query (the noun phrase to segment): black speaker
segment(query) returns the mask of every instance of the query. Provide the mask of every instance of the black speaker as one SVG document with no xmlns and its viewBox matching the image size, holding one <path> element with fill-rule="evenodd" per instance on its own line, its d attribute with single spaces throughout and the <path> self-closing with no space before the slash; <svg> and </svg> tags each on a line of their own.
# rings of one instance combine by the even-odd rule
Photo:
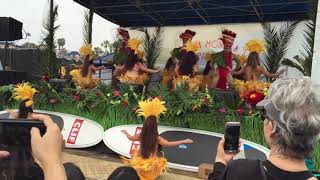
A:
<svg viewBox="0 0 320 180">
<path fill-rule="evenodd" d="M 22 28 L 23 24 L 20 22 L 10 17 L 0 17 L 0 41 L 12 41 L 22 39 Z"/>
</svg>

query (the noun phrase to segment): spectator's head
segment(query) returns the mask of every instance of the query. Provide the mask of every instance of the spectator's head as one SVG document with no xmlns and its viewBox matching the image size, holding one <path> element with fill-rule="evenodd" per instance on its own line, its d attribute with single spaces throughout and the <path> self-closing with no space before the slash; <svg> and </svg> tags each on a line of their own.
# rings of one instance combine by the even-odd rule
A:
<svg viewBox="0 0 320 180">
<path fill-rule="evenodd" d="M 151 116 L 147 117 L 142 128 L 141 133 L 141 146 L 140 148 L 142 157 L 145 158 L 149 158 L 157 149 L 156 150 L 158 143 L 158 135 L 159 137 L 158 130 L 158 126 L 157 117 L 155 116 Z"/>
<path fill-rule="evenodd" d="M 183 75 L 187 76 L 194 75 L 194 66 L 197 64 L 198 60 L 198 59 L 195 53 L 190 51 L 191 52 L 187 52 L 183 57 L 181 61 L 181 62 L 179 70 L 179 75 Z"/>
<path fill-rule="evenodd" d="M 252 69 L 256 69 L 256 67 L 260 65 L 260 63 L 259 54 L 256 52 L 251 52 L 248 57 L 247 62 L 247 66 L 251 67 Z"/>
<path fill-rule="evenodd" d="M 23 118 L 25 119 L 29 117 L 33 111 L 32 106 L 27 106 L 26 103 L 27 102 L 31 99 L 25 99 L 27 100 L 23 100 L 20 104 L 19 107 L 18 118 Z"/>
<path fill-rule="evenodd" d="M 316 142 L 318 141 L 320 133 L 320 85 L 314 84 L 309 77 L 301 77 L 293 79 L 282 79 L 278 80 L 272 84 L 267 96 L 266 99 L 259 103 L 258 106 L 263 106 L 265 111 L 264 132 L 267 143 L 269 144 L 272 151 L 286 157 L 294 159 L 307 159 L 312 157 Z"/>
<path fill-rule="evenodd" d="M 140 179 L 136 171 L 131 167 L 120 167 L 113 171 L 113 172 L 108 178 L 108 180 L 140 180 Z"/>
<path fill-rule="evenodd" d="M 64 165 L 63 163 L 67 177 L 67 180 L 85 180 L 84 174 L 82 172 L 80 168 L 72 163 L 65 163 Z"/>
</svg>

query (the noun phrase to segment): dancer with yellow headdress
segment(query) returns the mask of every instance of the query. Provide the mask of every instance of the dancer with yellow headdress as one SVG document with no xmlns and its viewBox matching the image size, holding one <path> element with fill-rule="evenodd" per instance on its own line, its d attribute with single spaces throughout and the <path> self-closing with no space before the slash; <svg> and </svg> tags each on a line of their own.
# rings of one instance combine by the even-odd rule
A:
<svg viewBox="0 0 320 180">
<path fill-rule="evenodd" d="M 203 77 L 202 75 L 198 75 L 199 73 L 197 64 L 198 60 L 198 56 L 194 53 L 200 49 L 200 44 L 201 43 L 197 42 L 188 41 L 183 49 L 187 52 L 186 53 L 182 58 L 180 63 L 176 66 L 176 76 L 174 80 L 173 81 L 174 88 L 176 88 L 183 85 L 183 84 L 187 84 L 189 86 L 189 90 L 192 91 L 198 91 L 202 82 Z"/>
<path fill-rule="evenodd" d="M 250 40 L 250 41 L 246 43 L 245 50 L 249 51 L 250 53 L 247 59 L 247 64 L 240 70 L 236 72 L 232 72 L 233 75 L 239 75 L 244 74 L 244 80 L 247 81 L 259 81 L 262 74 L 268 77 L 277 77 L 281 75 L 284 71 L 280 71 L 274 74 L 269 73 L 264 67 L 260 65 L 260 62 L 259 53 L 265 51 L 265 43 L 260 40 L 256 39 L 254 40 Z"/>
<path fill-rule="evenodd" d="M 188 139 L 177 141 L 170 142 L 160 136 L 158 132 L 158 117 L 166 111 L 165 105 L 164 107 L 165 102 L 158 99 L 159 98 L 155 98 L 151 100 L 150 99 L 143 101 L 139 102 L 139 108 L 137 111 L 138 115 L 144 117 L 145 121 L 142 127 L 141 134 L 132 136 L 125 130 L 121 131 L 126 135 L 129 140 L 134 141 L 140 141 L 140 150 L 137 150 L 131 159 L 122 158 L 125 163 L 133 167 L 137 172 L 141 180 L 153 180 L 157 178 L 162 172 L 166 172 L 167 166 L 167 161 L 164 157 L 160 155 L 158 149 L 159 145 L 164 146 L 176 146 L 182 144 L 189 144 L 194 142 L 192 140 Z"/>
<path fill-rule="evenodd" d="M 10 113 L 11 117 L 16 119 L 19 118 L 23 118 L 25 119 L 30 117 L 31 113 L 33 113 L 33 107 L 32 109 L 33 103 L 33 97 L 36 92 L 39 92 L 34 88 L 32 87 L 30 83 L 25 83 L 21 84 L 18 84 L 13 90 L 13 98 L 16 100 L 21 100 L 18 112 L 14 112 L 10 110 L 6 110 Z"/>
<path fill-rule="evenodd" d="M 139 50 L 142 43 L 141 40 L 134 38 L 128 40 L 128 47 L 131 49 L 125 62 L 124 65 L 118 66 L 117 67 L 113 74 L 113 76 L 117 78 L 121 83 L 132 84 L 144 84 L 147 79 L 148 79 L 148 74 L 146 73 L 157 73 L 161 70 L 159 68 L 155 70 L 147 68 L 143 63 L 142 59 L 144 55 L 143 51 Z"/>
<path fill-rule="evenodd" d="M 83 65 L 77 66 L 76 67 L 80 69 L 71 70 L 70 74 L 72 77 L 73 81 L 83 89 L 91 89 L 96 87 L 100 80 L 99 79 L 95 79 L 92 77 L 95 72 L 96 71 L 101 70 L 105 68 L 104 66 L 98 67 L 98 68 L 93 65 L 92 52 L 92 50 L 91 45 L 85 45 L 80 48 L 80 55 L 85 58 L 84 61 Z"/>
</svg>

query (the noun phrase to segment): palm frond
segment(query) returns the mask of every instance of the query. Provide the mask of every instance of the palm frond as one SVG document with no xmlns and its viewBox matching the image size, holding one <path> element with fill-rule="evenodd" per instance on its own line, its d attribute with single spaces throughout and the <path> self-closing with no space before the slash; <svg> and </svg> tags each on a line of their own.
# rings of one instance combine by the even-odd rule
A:
<svg viewBox="0 0 320 180">
<path fill-rule="evenodd" d="M 153 33 L 154 34 L 149 34 L 151 33 L 147 30 L 149 29 L 144 29 L 145 36 L 143 40 L 143 48 L 145 55 L 145 60 L 148 68 L 153 68 L 158 59 L 160 55 L 161 45 L 162 45 L 162 41 L 161 37 L 164 30 L 165 29 L 161 27 L 157 27 Z"/>
<path fill-rule="evenodd" d="M 266 58 L 264 62 L 263 62 L 265 66 L 270 73 L 276 73 L 278 70 L 284 57 L 287 52 L 289 43 L 291 38 L 293 35 L 296 28 L 300 21 L 296 21 L 291 23 L 288 22 L 282 27 L 278 30 L 274 27 L 270 26 L 272 25 L 268 23 L 263 23 L 262 26 L 264 33 L 266 44 L 266 51 L 265 56 Z"/>
<path fill-rule="evenodd" d="M 289 59 L 285 58 L 284 60 L 283 58 L 282 65 L 284 65 L 298 69 L 299 71 L 305 75 L 305 71 L 304 70 L 301 66 L 302 65 L 300 65 L 297 63 L 296 63 Z"/>
<path fill-rule="evenodd" d="M 83 28 L 83 43 L 86 44 L 91 44 L 92 42 L 92 32 L 93 18 L 93 14 L 94 14 L 93 10 L 89 9 L 84 11 Z"/>
</svg>

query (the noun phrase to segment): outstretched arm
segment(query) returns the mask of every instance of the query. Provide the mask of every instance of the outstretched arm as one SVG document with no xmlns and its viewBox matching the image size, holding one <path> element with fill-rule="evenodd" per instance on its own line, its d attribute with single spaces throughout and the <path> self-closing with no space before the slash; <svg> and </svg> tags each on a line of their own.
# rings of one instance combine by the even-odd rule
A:
<svg viewBox="0 0 320 180">
<path fill-rule="evenodd" d="M 160 70 L 160 68 L 159 68 L 155 70 L 150 69 L 146 67 L 141 63 L 137 64 L 139 65 L 139 69 L 142 71 L 149 73 L 158 73 Z"/>
<path fill-rule="evenodd" d="M 241 68 L 239 71 L 231 72 L 233 76 L 234 75 L 240 75 L 244 73 L 245 68 Z"/>
<path fill-rule="evenodd" d="M 281 75 L 283 73 L 284 73 L 285 70 L 281 70 L 278 72 L 274 74 L 269 73 L 265 68 L 261 67 L 259 68 L 263 75 L 264 74 L 266 76 L 271 78 L 272 77 L 277 77 Z"/>
<path fill-rule="evenodd" d="M 140 135 L 136 134 L 137 135 L 131 136 L 126 130 L 122 130 L 121 132 L 126 135 L 127 138 L 132 141 L 139 141 L 140 139 Z"/>
<path fill-rule="evenodd" d="M 160 136 L 159 137 L 159 144 L 163 146 L 176 146 L 182 144 L 189 144 L 193 143 L 193 141 L 189 139 L 182 140 L 178 141 L 168 141 Z"/>
<path fill-rule="evenodd" d="M 104 66 L 96 67 L 93 65 L 91 65 L 90 68 L 95 71 L 101 70 L 106 68 Z"/>
</svg>

